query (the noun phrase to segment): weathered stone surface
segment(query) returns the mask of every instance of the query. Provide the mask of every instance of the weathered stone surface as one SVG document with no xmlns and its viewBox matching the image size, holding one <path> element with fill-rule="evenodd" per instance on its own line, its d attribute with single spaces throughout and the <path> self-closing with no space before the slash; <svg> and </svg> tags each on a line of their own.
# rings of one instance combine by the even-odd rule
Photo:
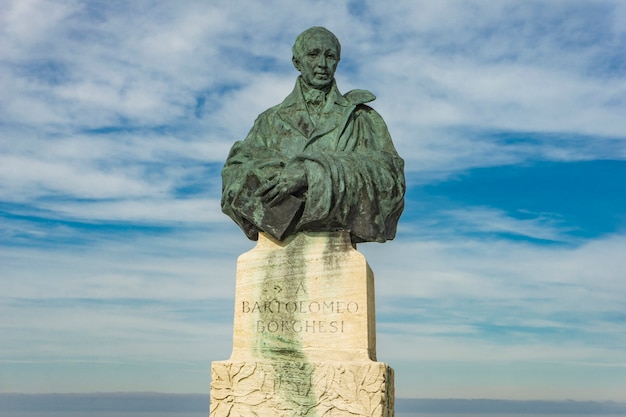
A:
<svg viewBox="0 0 626 417">
<path fill-rule="evenodd" d="M 256 248 L 238 257 L 233 348 L 230 360 L 212 363 L 211 416 L 373 416 L 393 416 L 393 370 L 384 363 L 375 362 L 376 353 L 373 274 L 364 257 L 352 245 L 349 232 L 303 232 L 280 241 L 261 233 Z"/>
<path fill-rule="evenodd" d="M 348 232 L 313 232 L 299 234 L 281 242 L 262 233 L 255 248 L 239 257 L 238 264 L 235 304 L 234 341 L 232 360 L 265 359 L 299 360 L 304 356 L 311 360 L 375 360 L 375 328 L 373 275 L 363 255 L 353 248 Z"/>
<path fill-rule="evenodd" d="M 393 417 L 393 370 L 384 363 L 376 362 L 351 362 L 347 363 L 327 362 L 320 363 L 298 362 L 238 362 L 225 361 L 212 363 L 211 406 L 210 417 L 244 417 L 257 416 L 290 417 L 296 416 L 311 417 Z"/>
</svg>

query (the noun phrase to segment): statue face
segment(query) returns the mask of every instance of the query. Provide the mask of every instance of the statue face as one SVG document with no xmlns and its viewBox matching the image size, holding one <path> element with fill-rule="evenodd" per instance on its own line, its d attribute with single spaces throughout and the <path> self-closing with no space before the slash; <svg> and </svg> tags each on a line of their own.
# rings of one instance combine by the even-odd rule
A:
<svg viewBox="0 0 626 417">
<path fill-rule="evenodd" d="M 305 44 L 302 56 L 298 57 L 294 59 L 294 64 L 301 73 L 303 80 L 312 87 L 319 89 L 326 87 L 333 81 L 335 71 L 339 61 L 339 53 L 335 44 L 331 38 L 322 34 L 316 34 L 307 40 Z"/>
</svg>

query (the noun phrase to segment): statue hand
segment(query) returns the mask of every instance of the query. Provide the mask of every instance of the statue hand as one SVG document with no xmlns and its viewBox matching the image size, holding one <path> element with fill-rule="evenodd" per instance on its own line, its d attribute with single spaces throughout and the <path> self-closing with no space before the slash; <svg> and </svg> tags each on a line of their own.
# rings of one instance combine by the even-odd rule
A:
<svg viewBox="0 0 626 417">
<path fill-rule="evenodd" d="M 279 173 L 269 178 L 266 183 L 261 185 L 255 193 L 260 199 L 271 207 L 277 205 L 287 197 L 297 193 L 306 188 L 308 184 L 305 170 L 301 162 L 289 164 Z"/>
</svg>

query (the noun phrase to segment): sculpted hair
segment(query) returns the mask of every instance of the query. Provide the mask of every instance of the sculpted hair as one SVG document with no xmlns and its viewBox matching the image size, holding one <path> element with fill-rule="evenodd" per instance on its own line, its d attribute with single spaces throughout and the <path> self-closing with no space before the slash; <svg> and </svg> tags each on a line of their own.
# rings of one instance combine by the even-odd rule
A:
<svg viewBox="0 0 626 417">
<path fill-rule="evenodd" d="M 309 39 L 315 35 L 323 35 L 328 37 L 335 43 L 338 55 L 337 59 L 340 59 L 341 51 L 341 47 L 340 43 L 338 39 L 332 32 L 327 29 L 323 27 L 316 26 L 308 29 L 301 33 L 296 39 L 294 44 L 292 48 L 293 58 L 298 60 L 302 57 L 306 43 Z"/>
</svg>

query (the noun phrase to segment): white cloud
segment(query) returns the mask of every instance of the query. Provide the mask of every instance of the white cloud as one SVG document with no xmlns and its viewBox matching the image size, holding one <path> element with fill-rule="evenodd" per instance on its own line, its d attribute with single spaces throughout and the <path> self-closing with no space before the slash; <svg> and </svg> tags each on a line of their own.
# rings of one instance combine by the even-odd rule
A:
<svg viewBox="0 0 626 417">
<path fill-rule="evenodd" d="M 357 63 L 356 73 L 338 71 L 342 89 L 371 88 L 380 98 L 374 105 L 386 119 L 410 169 L 448 171 L 475 166 L 512 163 L 535 157 L 562 160 L 589 158 L 589 148 L 553 146 L 548 141 L 532 147 L 504 146 L 485 139 L 441 132 L 441 127 L 454 126 L 517 131 L 536 131 L 623 137 L 624 83 L 620 77 L 596 78 L 588 70 L 602 53 L 609 53 L 614 45 L 573 43 L 591 35 L 578 5 L 528 3 L 524 8 L 516 3 L 447 2 L 399 3 L 389 6 L 363 4 L 366 18 L 345 14 L 345 5 L 326 4 L 326 8 L 308 10 L 308 21 L 335 25 L 344 43 L 345 59 Z M 198 142 L 209 137 L 222 158 L 232 142 L 244 136 L 258 112 L 281 101 L 296 77 L 289 62 L 292 37 L 308 23 L 294 18 L 307 8 L 276 1 L 275 7 L 242 1 L 236 5 L 189 3 L 187 7 L 142 3 L 124 6 L 123 14 L 105 4 L 70 8 L 50 1 L 39 5 L 13 6 L 4 40 L 8 43 L 22 42 L 13 27 L 22 24 L 24 13 L 37 13 L 42 33 L 21 46 L 4 68 L 4 104 L 10 123 L 27 123 L 44 132 L 59 129 L 100 128 L 123 124 L 158 126 L 176 123 L 180 133 Z M 36 54 L 40 62 L 50 59 L 62 64 L 61 82 L 51 85 L 42 79 L 46 73 L 46 66 L 27 76 L 12 68 L 11 64 L 29 65 Z M 254 56 L 275 59 L 290 74 L 258 75 Z M 280 20 L 280 15 L 291 16 L 290 24 L 279 33 L 268 32 L 263 19 Z M 208 94 L 212 101 L 201 111 L 202 119 L 192 118 L 197 98 Z M 218 88 L 225 83 L 236 87 L 224 93 Z M 602 19 L 612 21 L 609 13 L 594 12 Z M 557 32 L 544 27 L 562 21 Z M 385 30 L 368 20 L 377 16 Z M 73 31 L 87 35 L 83 38 L 74 36 Z M 44 15 L 36 10 L 56 10 Z M 617 156 L 624 157 L 624 145 Z M 243 65 L 248 58 L 253 66 Z"/>
<path fill-rule="evenodd" d="M 87 235 L 72 229 L 55 230 L 51 227 L 31 230 L 38 238 L 32 239 L 30 247 L 3 248 L 0 274 L 3 278 L 4 296 L 19 299 L 46 299 L 51 298 L 92 299 L 112 299 L 119 298 L 142 299 L 194 299 L 225 298 L 233 296 L 235 264 L 237 256 L 251 247 L 243 235 L 239 233 L 235 226 L 230 224 L 226 227 L 198 230 L 184 230 L 169 234 L 148 231 L 121 230 L 115 233 L 94 229 Z M 49 244 L 51 238 L 57 240 L 59 244 Z"/>
<path fill-rule="evenodd" d="M 619 339 L 619 329 L 624 327 L 618 316 L 623 315 L 621 306 L 626 302 L 626 287 L 622 278 L 626 263 L 619 254 L 626 250 L 625 236 L 613 236 L 576 247 L 548 246 L 536 246 L 521 242 L 516 243 L 502 240 L 467 240 L 459 238 L 447 241 L 425 240 L 414 242 L 397 242 L 381 247 L 363 245 L 361 249 L 366 255 L 376 275 L 378 297 L 405 297 L 406 303 L 398 303 L 398 311 L 408 314 L 417 313 L 421 303 L 430 300 L 427 305 L 432 308 L 434 302 L 442 308 L 454 308 L 460 314 L 452 324 L 461 326 L 476 322 L 504 325 L 538 327 L 550 322 L 549 328 L 563 326 L 590 333 L 601 332 L 608 343 L 609 336 Z M 429 314 L 425 319 L 433 319 Z"/>
<path fill-rule="evenodd" d="M 204 192 L 203 198 L 218 198 L 221 185 L 219 171 L 228 151 L 229 145 L 200 137 L 192 138 L 137 131 L 90 135 L 85 133 L 64 135 L 56 134 L 42 140 L 39 134 L 26 133 L 20 137 L 18 130 L 13 130 L 5 144 L 6 150 L 0 157 L 0 194 L 3 200 L 9 202 L 32 202 L 36 198 L 61 196 L 70 206 L 81 205 L 71 199 L 110 199 L 118 202 L 107 204 L 142 204 L 137 200 L 160 201 L 171 206 L 188 204 L 171 197 L 175 190 L 190 183 L 199 185 Z"/>
<path fill-rule="evenodd" d="M 7 38 L 12 41 L 6 43 L 17 47 L 36 43 L 41 41 L 47 37 L 59 24 L 62 21 L 78 9 L 78 4 L 75 2 L 67 2 L 40 0 L 23 0 L 4 3 L 2 17 L 1 19 L 4 27 L 3 31 L 6 37 L 4 40 L 6 42 Z"/>
<path fill-rule="evenodd" d="M 163 223 L 168 224 L 196 224 L 203 225 L 226 222 L 227 218 L 221 213 L 219 200 L 212 200 L 204 198 L 184 199 L 173 200 L 167 199 L 146 198 L 139 200 L 107 201 L 84 203 L 67 202 L 61 203 L 49 203 L 39 205 L 44 209 L 49 210 L 57 216 L 70 219 L 92 221 L 118 221 L 151 224 Z"/>
<path fill-rule="evenodd" d="M 455 232 L 480 232 L 496 234 L 503 233 L 509 233 L 513 235 L 538 239 L 560 241 L 565 240 L 563 235 L 567 230 L 562 227 L 558 227 L 558 218 L 548 216 L 545 214 L 539 214 L 536 218 L 522 220 L 513 218 L 507 215 L 502 211 L 494 209 L 477 207 L 470 207 L 470 208 L 442 211 L 441 215 L 451 217 L 445 224 L 456 225 Z"/>
<path fill-rule="evenodd" d="M 15 198 L 10 195 L 17 191 L 28 199 L 52 192 L 88 198 L 102 198 L 133 195 L 138 193 L 145 194 L 152 190 L 140 181 L 116 175 L 111 175 L 93 170 L 91 166 L 68 165 L 67 163 L 38 161 L 26 158 L 12 157 L 3 157 L 0 174 L 7 183 L 5 199 L 10 201 Z M 29 188 L 35 189 L 28 193 Z"/>
<path fill-rule="evenodd" d="M 505 364 L 552 364 L 562 367 L 625 367 L 622 347 L 624 340 L 623 324 L 617 319 L 608 321 L 604 316 L 622 314 L 626 291 L 623 280 L 625 237 L 615 236 L 575 248 L 541 247 L 503 241 L 440 241 L 394 242 L 383 245 L 360 245 L 359 250 L 366 254 L 376 276 L 379 355 L 391 365 L 421 362 Z M 88 246 L 60 246 L 55 249 L 15 248 L 2 251 L 0 275 L 13 277 L 3 283 L 5 299 L 1 307 L 4 331 L 20 336 L 5 347 L 13 357 L 45 364 L 77 360 L 134 363 L 137 359 L 158 368 L 158 362 L 182 362 L 204 367 L 212 359 L 226 359 L 230 348 L 236 257 L 252 246 L 235 227 L 227 232 L 187 232 L 165 237 L 149 235 L 119 236 L 117 242 L 103 237 Z M 26 334 L 31 345 L 47 345 L 46 351 L 19 348 Z M 187 341 L 182 358 L 179 340 Z"/>
</svg>

